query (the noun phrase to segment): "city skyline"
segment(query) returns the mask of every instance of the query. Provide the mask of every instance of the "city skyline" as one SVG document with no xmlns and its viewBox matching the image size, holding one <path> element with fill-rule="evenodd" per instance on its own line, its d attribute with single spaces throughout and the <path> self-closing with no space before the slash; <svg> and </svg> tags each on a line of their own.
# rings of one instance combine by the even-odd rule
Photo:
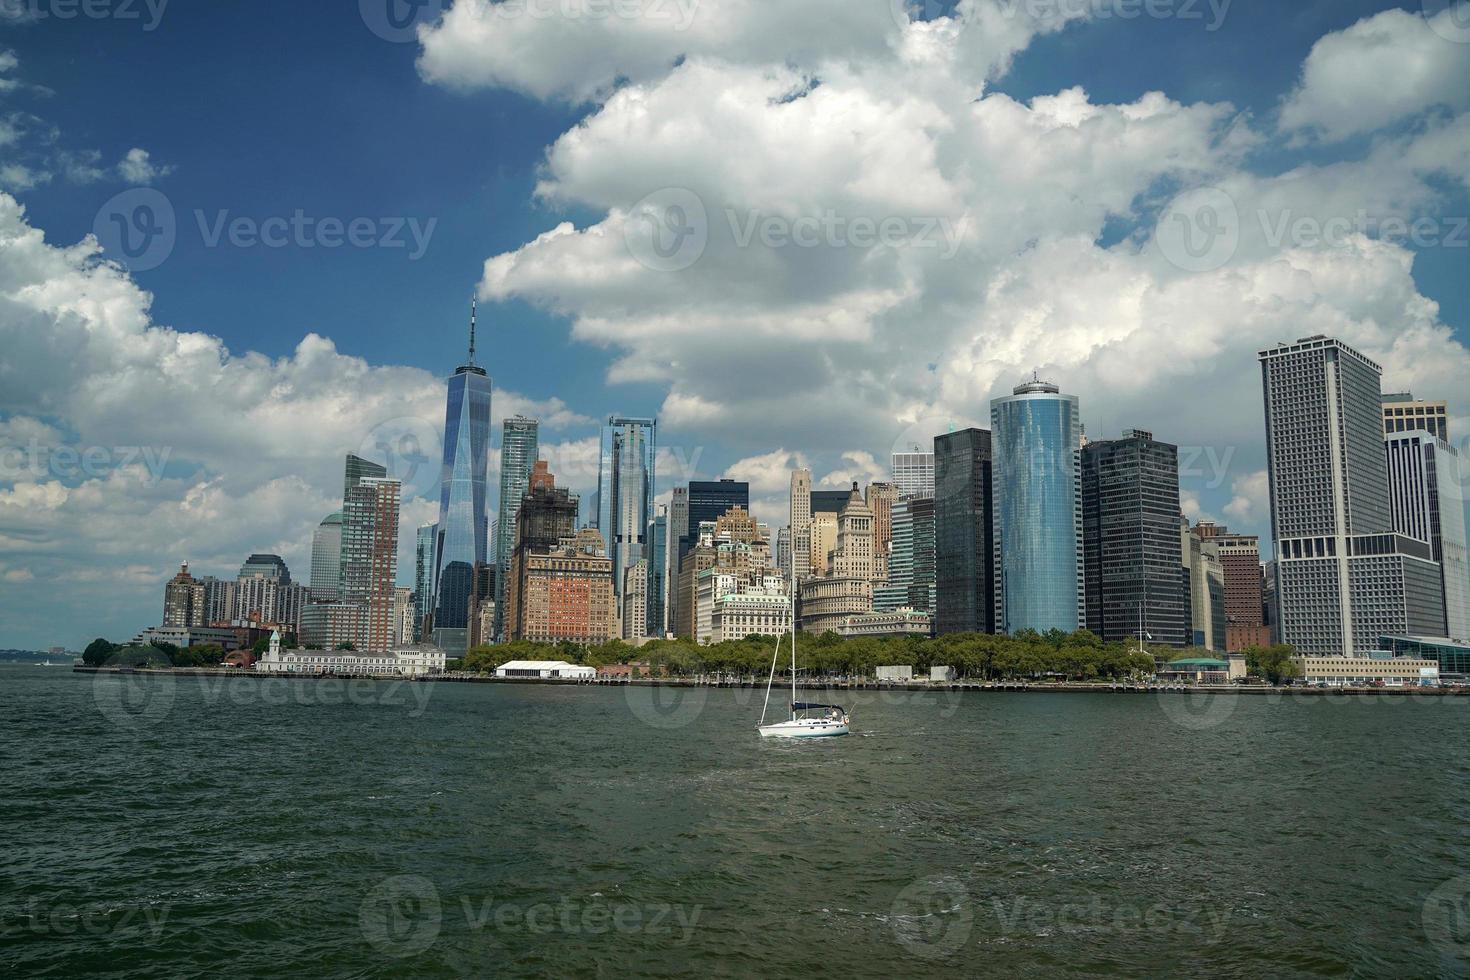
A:
<svg viewBox="0 0 1470 980">
<path fill-rule="evenodd" d="M 102 42 L 80 67 L 59 24 L 8 26 L 0 47 L 0 97 L 33 118 L 0 153 L 0 247 L 9 270 L 0 315 L 7 383 L 0 401 L 0 642 L 39 648 L 134 632 L 157 617 L 157 589 L 182 563 L 221 575 L 251 551 L 281 554 L 306 582 L 313 533 L 340 506 L 341 454 L 377 458 L 404 482 L 397 582 L 411 585 L 417 527 L 436 521 L 446 373 L 459 358 L 467 288 L 481 299 L 482 359 L 497 382 L 489 428 L 518 413 L 539 419 L 552 468 L 587 503 L 597 485 L 597 426 L 612 410 L 659 420 L 658 505 L 676 482 L 727 477 L 749 482 L 752 512 L 775 529 L 784 523 L 790 468 L 811 468 L 818 492 L 890 477 L 889 454 L 956 428 L 988 428 L 989 402 L 1036 371 L 1079 396 L 1089 436 L 1106 439 L 1139 427 L 1180 448 L 1184 510 L 1269 539 L 1261 401 L 1248 364 L 1259 348 L 1330 332 L 1384 366 L 1384 389 L 1445 401 L 1454 440 L 1469 436 L 1464 332 L 1470 309 L 1455 221 L 1469 206 L 1450 139 L 1463 104 L 1426 101 L 1465 59 L 1439 21 L 1377 3 L 1347 3 L 1287 22 L 1238 5 L 1216 32 L 1182 21 L 1015 23 L 1008 41 L 975 29 L 936 41 L 958 58 L 905 65 L 918 81 L 913 103 L 895 107 L 884 84 L 905 25 L 882 3 L 797 56 L 763 46 L 780 11 L 747 11 L 686 58 L 632 58 L 611 24 L 591 25 L 620 80 L 529 24 L 528 47 L 574 81 L 548 88 L 510 63 L 485 76 L 449 55 L 478 46 L 454 24 L 427 25 L 422 41 L 387 42 L 348 12 L 268 8 L 300 28 L 283 40 L 234 10 L 171 12 L 155 32 L 121 21 L 76 22 Z M 263 79 L 260 99 L 292 106 L 271 129 L 255 111 L 199 121 L 178 92 L 214 91 L 191 53 L 216 35 L 303 55 L 310 78 L 346 78 L 381 94 L 370 125 L 329 94 L 310 107 L 294 105 L 285 79 Z M 401 221 L 406 247 L 265 246 L 231 231 L 302 211 L 310 219 Z M 684 269 L 644 250 L 633 215 L 668 206 L 667 189 L 684 187 L 706 211 L 704 251 Z M 119 194 L 157 193 L 175 215 L 173 247 L 157 264 L 122 249 L 107 209 Z M 1429 66 L 1419 89 L 1359 92 L 1345 114 L 1322 86 L 1371 47 Z M 1220 254 L 1177 246 L 1198 195 L 1241 218 Z M 1181 60 L 1125 65 L 1106 57 L 1121 30 L 1144 30 Z M 871 148 L 920 147 L 923 153 L 853 159 L 824 118 L 850 111 Z M 854 219 L 904 220 L 917 247 L 889 251 L 859 245 Z M 635 85 L 654 119 L 709 135 L 688 147 L 664 145 L 628 117 Z M 759 227 L 832 212 L 828 239 L 806 248 Z M 133 110 L 102 118 L 93 94 L 129 90 L 161 113 L 150 126 Z M 1313 240 L 1310 223 L 1356 218 L 1367 205 L 1367 238 Z M 323 124 L 346 123 L 341 144 L 296 153 Z M 1381 231 L 1389 218 L 1437 222 L 1437 237 Z M 1016 154 L 1054 160 L 1044 175 L 1010 167 Z M 436 227 L 419 257 L 408 219 Z M 617 161 L 616 181 L 585 166 L 594 157 Z M 107 266 L 79 242 L 97 229 Z M 691 106 L 728 93 L 710 120 Z M 597 286 L 568 280 L 570 268 L 592 269 Z M 489 447 L 489 487 L 498 485 L 498 447 Z M 1245 70 L 1244 46 L 1272 70 Z"/>
</svg>

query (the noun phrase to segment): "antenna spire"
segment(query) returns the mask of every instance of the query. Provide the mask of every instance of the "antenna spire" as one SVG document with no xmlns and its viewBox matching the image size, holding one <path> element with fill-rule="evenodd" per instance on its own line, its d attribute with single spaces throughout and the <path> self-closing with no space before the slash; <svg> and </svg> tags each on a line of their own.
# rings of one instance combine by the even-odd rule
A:
<svg viewBox="0 0 1470 980">
<path fill-rule="evenodd" d="M 472 301 L 469 336 L 468 363 L 473 366 L 475 362 L 475 340 L 477 313 L 477 295 L 472 295 Z"/>
</svg>

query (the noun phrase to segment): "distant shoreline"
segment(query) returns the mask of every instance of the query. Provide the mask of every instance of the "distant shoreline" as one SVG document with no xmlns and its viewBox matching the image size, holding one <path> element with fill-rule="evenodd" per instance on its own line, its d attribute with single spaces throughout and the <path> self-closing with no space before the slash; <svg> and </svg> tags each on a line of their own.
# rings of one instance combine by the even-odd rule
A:
<svg viewBox="0 0 1470 980">
<path fill-rule="evenodd" d="M 798 680 L 797 689 L 838 692 L 847 691 L 880 692 L 929 692 L 1113 694 L 1200 693 L 1254 696 L 1281 695 L 1326 697 L 1356 695 L 1399 697 L 1470 697 L 1470 688 L 1382 687 L 1274 687 L 1262 685 L 1167 685 L 951 681 L 867 682 L 836 682 L 816 683 Z M 71 672 L 85 674 L 135 674 L 219 678 L 282 679 L 299 681 L 356 680 L 383 682 L 446 683 L 594 687 L 642 687 L 763 689 L 766 681 L 687 678 L 603 678 L 592 680 L 565 678 L 503 678 L 481 675 L 469 676 L 449 675 L 427 676 L 321 674 L 199 668 L 129 668 L 74 665 Z"/>
</svg>

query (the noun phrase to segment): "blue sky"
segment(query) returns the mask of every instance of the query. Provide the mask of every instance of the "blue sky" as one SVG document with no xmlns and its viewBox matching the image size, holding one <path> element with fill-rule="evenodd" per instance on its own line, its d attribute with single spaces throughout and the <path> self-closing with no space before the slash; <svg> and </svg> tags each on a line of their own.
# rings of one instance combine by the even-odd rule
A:
<svg viewBox="0 0 1470 980">
<path fill-rule="evenodd" d="M 1172 0 L 1169 16 L 1120 18 L 1130 0 L 992 0 L 940 5 L 906 20 L 888 0 L 738 6 L 689 0 L 690 22 L 665 30 L 648 0 L 641 19 L 499 18 L 469 0 L 413 38 L 380 38 L 375 4 L 168 2 L 154 30 L 122 17 L 61 19 L 39 0 L 28 24 L 1 18 L 0 189 L 25 209 L 9 227 L 43 231 L 0 286 L 0 329 L 22 338 L 0 357 L 0 433 L 13 444 L 167 448 L 168 463 L 124 515 L 117 510 L 126 462 L 88 472 L 0 472 L 0 645 L 72 644 L 149 625 L 170 565 L 187 558 L 208 573 L 230 573 L 249 550 L 280 550 L 303 576 L 310 526 L 330 504 L 336 460 L 393 417 L 442 422 L 441 377 L 461 359 L 469 295 L 481 295 L 482 356 L 497 384 L 497 417 L 512 409 L 542 414 L 555 462 L 585 491 L 591 419 L 612 412 L 661 416 L 664 442 L 695 462 L 677 475 L 751 479 L 761 518 L 782 522 L 784 472 L 804 462 L 831 485 L 881 476 L 889 450 L 988 415 L 987 403 L 1034 367 L 1081 394 L 1092 435 L 1145 426 L 1211 462 L 1185 478 L 1186 510 L 1265 533 L 1256 347 L 1301 333 L 1338 332 L 1385 362 L 1386 385 L 1451 399 L 1461 420 L 1470 285 L 1464 244 L 1260 242 L 1248 231 L 1221 267 L 1174 269 L 1155 227 L 1188 190 L 1223 187 L 1244 217 L 1382 215 L 1433 219 L 1443 240 L 1470 208 L 1464 160 L 1470 45 L 1417 4 Z M 953 261 L 915 250 L 729 248 L 721 235 L 745 216 L 824 213 L 957 220 L 968 236 Z M 143 186 L 163 194 L 176 213 L 177 244 L 156 268 L 111 270 L 61 250 L 83 240 L 113 196 Z M 208 228 L 225 217 L 259 222 L 300 212 L 312 219 L 411 221 L 432 229 L 420 258 L 407 248 L 210 245 Z M 690 188 L 709 209 L 708 249 L 685 271 L 640 268 L 623 245 L 640 202 L 671 188 Z M 59 600 L 81 565 L 116 571 Z M 1345 77 L 1365 86 L 1346 108 L 1333 99 Z M 140 151 L 145 174 L 123 168 Z"/>
</svg>

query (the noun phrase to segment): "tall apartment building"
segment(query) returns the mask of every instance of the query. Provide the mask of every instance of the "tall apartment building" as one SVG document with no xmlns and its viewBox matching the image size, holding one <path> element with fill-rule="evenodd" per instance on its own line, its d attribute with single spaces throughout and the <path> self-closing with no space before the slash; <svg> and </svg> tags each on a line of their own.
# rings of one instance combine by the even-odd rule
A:
<svg viewBox="0 0 1470 980">
<path fill-rule="evenodd" d="M 995 632 L 995 582 L 991 432 L 971 427 L 935 437 L 935 475 L 934 520 L 935 557 L 935 632 L 939 634 L 966 632 L 991 633 Z"/>
<path fill-rule="evenodd" d="M 494 638 L 503 637 L 504 595 L 514 541 L 517 514 L 528 485 L 532 468 L 538 457 L 539 420 L 518 415 L 503 420 L 500 461 L 498 510 L 495 528 L 494 561 L 497 569 L 495 600 L 496 604 Z"/>
<path fill-rule="evenodd" d="M 625 570 L 641 558 L 646 557 L 647 537 L 656 512 L 654 507 L 657 451 L 657 423 L 655 419 L 610 416 L 602 431 L 598 491 L 598 530 L 602 533 L 608 558 L 612 561 L 615 592 L 620 595 Z"/>
<path fill-rule="evenodd" d="M 998 632 L 1013 634 L 1021 629 L 1075 631 L 1086 619 L 1083 565 L 1082 505 L 1078 470 L 1082 433 L 1078 397 L 1061 394 L 1058 385 L 1036 380 L 1015 387 L 1013 395 L 992 401 L 993 477 L 996 503 L 993 509 L 997 592 L 996 623 Z"/>
<path fill-rule="evenodd" d="M 278 555 L 257 553 L 250 556 L 242 566 L 231 591 L 232 621 L 238 622 L 280 626 L 284 632 L 298 632 L 308 594 L 308 588 L 292 582 L 289 569 Z"/>
<path fill-rule="evenodd" d="M 1273 534 L 1277 559 L 1281 640 L 1307 656 L 1368 656 L 1383 635 L 1439 635 L 1445 627 L 1442 575 L 1430 545 L 1394 531 L 1385 454 L 1379 365 L 1334 338 L 1315 336 L 1260 351 L 1266 424 Z"/>
<path fill-rule="evenodd" d="M 811 534 L 812 510 L 812 477 L 809 469 L 797 469 L 792 471 L 790 481 L 790 504 L 789 525 L 791 529 L 791 544 L 795 578 L 798 582 L 812 574 L 811 562 L 812 550 Z M 793 574 L 793 568 L 787 568 L 783 571 L 789 575 Z"/>
<path fill-rule="evenodd" d="M 1129 429 L 1120 439 L 1091 442 L 1081 450 L 1081 468 L 1086 614 L 1086 627 L 1107 642 L 1125 642 L 1143 632 L 1158 644 L 1185 646 L 1185 600 L 1178 583 L 1183 560 L 1179 530 L 1180 501 L 1178 447 L 1156 440 L 1150 432 Z"/>
<path fill-rule="evenodd" d="M 1192 532 L 1200 538 L 1215 542 L 1224 577 L 1224 602 L 1226 618 L 1225 649 L 1229 652 L 1240 652 L 1253 647 L 1269 646 L 1273 641 L 1265 616 L 1264 578 L 1257 535 L 1231 533 L 1227 526 L 1201 520 Z"/>
<path fill-rule="evenodd" d="M 898 496 L 918 496 L 933 497 L 935 490 L 935 457 L 932 451 L 916 446 L 909 450 L 891 454 L 891 467 L 893 475 L 893 482 L 897 489 Z"/>
<path fill-rule="evenodd" d="M 1464 476 L 1457 450 L 1428 431 L 1405 431 L 1386 436 L 1386 446 L 1395 532 L 1430 544 L 1434 560 L 1440 564 L 1447 637 L 1470 642 L 1470 567 L 1467 563 Z"/>
<path fill-rule="evenodd" d="M 1440 441 L 1449 442 L 1447 401 L 1416 400 L 1411 392 L 1384 394 L 1381 401 L 1385 436 L 1418 431 L 1427 431 Z"/>
<path fill-rule="evenodd" d="M 363 608 L 361 640 L 356 644 L 362 651 L 381 651 L 392 649 L 399 633 L 394 615 L 401 485 L 397 479 L 363 478 L 349 494 L 344 506 L 342 601 Z"/>
<path fill-rule="evenodd" d="M 343 495 L 344 502 L 356 486 L 365 478 L 383 478 L 387 476 L 386 466 L 360 457 L 355 454 L 349 453 L 345 455 L 344 472 Z"/>
<path fill-rule="evenodd" d="M 207 596 L 205 586 L 197 581 L 189 574 L 187 562 L 181 564 L 180 571 L 166 584 L 164 592 L 164 607 L 162 623 L 163 627 L 198 627 L 207 625 Z"/>
</svg>

